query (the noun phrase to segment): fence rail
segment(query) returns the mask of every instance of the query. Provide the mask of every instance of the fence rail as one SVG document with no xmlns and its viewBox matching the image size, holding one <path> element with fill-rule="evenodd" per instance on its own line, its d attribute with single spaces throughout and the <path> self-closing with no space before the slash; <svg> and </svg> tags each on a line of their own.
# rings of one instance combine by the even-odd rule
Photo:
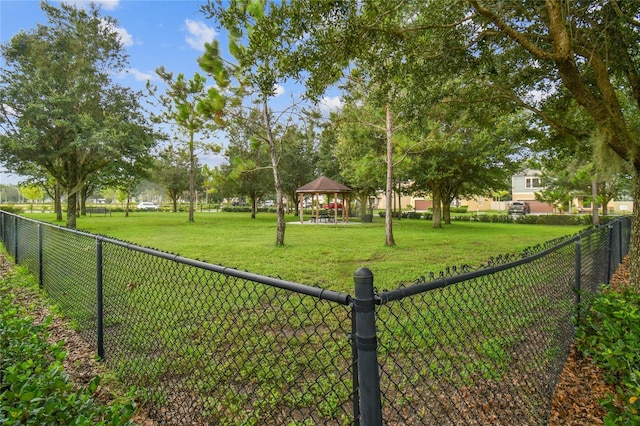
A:
<svg viewBox="0 0 640 426">
<path fill-rule="evenodd" d="M 36 275 L 40 284 L 123 382 L 137 386 L 145 395 L 152 416 L 163 424 L 430 424 L 542 424 L 548 418 L 552 395 L 573 338 L 575 319 L 580 317 L 580 301 L 598 291 L 598 284 L 606 283 L 628 251 L 631 220 L 627 217 L 514 255 L 497 258 L 480 267 L 452 269 L 388 291 L 375 292 L 372 272 L 364 267 L 354 273 L 354 297 L 347 294 L 219 266 L 100 236 L 71 230 L 0 211 L 0 237 L 10 255 Z"/>
</svg>

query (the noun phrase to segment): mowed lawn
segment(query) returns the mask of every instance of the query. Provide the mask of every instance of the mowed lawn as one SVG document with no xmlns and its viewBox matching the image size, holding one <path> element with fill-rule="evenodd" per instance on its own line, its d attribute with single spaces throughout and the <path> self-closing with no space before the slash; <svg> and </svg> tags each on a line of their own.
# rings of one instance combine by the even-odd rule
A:
<svg viewBox="0 0 640 426">
<path fill-rule="evenodd" d="M 393 230 L 396 247 L 386 247 L 383 219 L 376 217 L 372 224 L 329 225 L 299 224 L 297 217 L 288 214 L 284 247 L 276 247 L 276 217 L 274 213 L 260 213 L 252 220 L 249 213 L 196 212 L 194 223 L 189 223 L 187 213 L 143 212 L 132 212 L 128 218 L 118 212 L 109 217 L 97 215 L 78 218 L 78 229 L 216 264 L 311 285 L 352 293 L 354 272 L 363 265 L 372 270 L 376 287 L 381 290 L 394 288 L 401 282 L 407 283 L 432 272 L 436 273 L 448 267 L 466 264 L 477 266 L 498 255 L 509 253 L 519 253 L 526 248 L 555 238 L 580 232 L 583 228 L 579 226 L 554 226 L 455 222 L 440 229 L 432 229 L 431 221 L 412 219 L 395 220 Z M 55 221 L 52 214 L 25 214 L 37 220 Z"/>
</svg>

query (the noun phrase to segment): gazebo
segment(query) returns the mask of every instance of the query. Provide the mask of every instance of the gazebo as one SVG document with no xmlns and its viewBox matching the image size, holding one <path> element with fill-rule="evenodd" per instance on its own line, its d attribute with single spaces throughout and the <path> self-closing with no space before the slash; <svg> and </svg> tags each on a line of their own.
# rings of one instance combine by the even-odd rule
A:
<svg viewBox="0 0 640 426">
<path fill-rule="evenodd" d="M 312 198 L 312 218 L 317 224 L 321 218 L 320 211 L 319 194 L 333 195 L 333 210 L 333 220 L 335 224 L 338 221 L 339 199 L 341 199 L 342 207 L 342 222 L 348 222 L 349 212 L 349 200 L 348 196 L 352 189 L 325 176 L 322 176 L 296 190 L 299 195 L 300 217 L 301 224 L 304 222 L 303 212 L 304 208 L 304 196 L 311 194 Z M 325 217 L 329 221 L 331 218 L 327 212 Z"/>
</svg>

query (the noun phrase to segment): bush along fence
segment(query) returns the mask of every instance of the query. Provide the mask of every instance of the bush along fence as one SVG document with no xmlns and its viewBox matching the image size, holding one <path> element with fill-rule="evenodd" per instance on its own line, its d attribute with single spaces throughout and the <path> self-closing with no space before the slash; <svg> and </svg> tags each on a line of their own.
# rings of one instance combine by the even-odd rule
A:
<svg viewBox="0 0 640 426">
<path fill-rule="evenodd" d="M 352 295 L 214 265 L 104 237 L 67 229 L 0 211 L 0 238 L 17 263 L 27 266 L 51 298 L 74 323 L 81 335 L 95 345 L 96 352 L 116 373 L 120 380 L 139 389 L 153 418 L 162 424 L 258 424 L 262 425 L 347 424 L 361 425 L 402 424 L 420 425 L 543 424 L 548 419 L 553 392 L 573 340 L 575 321 L 580 319 L 580 301 L 598 291 L 599 284 L 606 283 L 628 251 L 631 220 L 627 217 L 509 256 L 500 256 L 477 268 L 460 267 L 382 291 L 375 289 L 373 273 L 364 267 L 355 272 Z"/>
</svg>

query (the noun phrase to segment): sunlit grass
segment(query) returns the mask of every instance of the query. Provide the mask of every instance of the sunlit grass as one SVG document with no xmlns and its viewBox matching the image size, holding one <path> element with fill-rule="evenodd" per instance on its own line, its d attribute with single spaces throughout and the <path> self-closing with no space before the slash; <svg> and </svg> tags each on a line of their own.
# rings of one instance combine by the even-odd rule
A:
<svg viewBox="0 0 640 426">
<path fill-rule="evenodd" d="M 578 233 L 582 228 L 578 226 L 556 226 L 455 222 L 440 229 L 432 229 L 430 221 L 411 219 L 395 220 L 393 230 L 396 247 L 386 247 L 384 222 L 376 217 L 373 224 L 327 225 L 301 225 L 297 223 L 287 223 L 284 247 L 276 247 L 276 218 L 274 213 L 259 213 L 257 219 L 251 219 L 248 213 L 197 213 L 194 224 L 188 222 L 186 213 L 133 212 L 126 218 L 123 213 L 115 213 L 111 216 L 82 217 L 78 219 L 78 229 L 100 234 L 192 258 L 212 263 L 307 284 L 318 284 L 335 290 L 351 292 L 354 272 L 363 265 L 373 271 L 376 286 L 381 289 L 391 289 L 401 282 L 410 282 L 431 272 L 438 272 L 448 267 L 466 264 L 477 266 L 492 257 L 507 253 L 518 253 L 526 248 L 561 236 Z M 49 214 L 34 214 L 26 216 L 42 220 L 53 221 L 54 217 Z M 287 215 L 287 222 L 298 222 L 298 217 Z"/>
</svg>

